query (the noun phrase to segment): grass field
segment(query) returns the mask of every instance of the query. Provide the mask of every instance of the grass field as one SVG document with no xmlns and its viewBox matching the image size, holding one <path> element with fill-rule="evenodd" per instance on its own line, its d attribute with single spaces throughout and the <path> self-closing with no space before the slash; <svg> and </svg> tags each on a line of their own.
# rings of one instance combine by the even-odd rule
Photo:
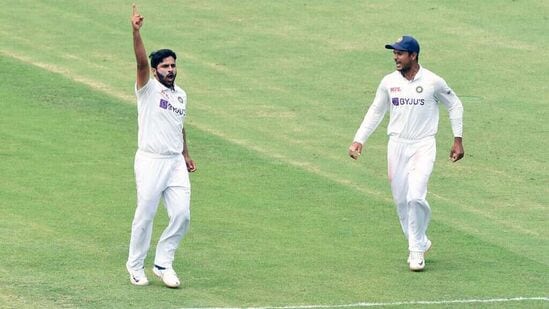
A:
<svg viewBox="0 0 549 309">
<path fill-rule="evenodd" d="M 544 308 L 549 306 L 549 177 L 547 153 L 549 128 L 547 100 L 549 64 L 543 54 L 548 48 L 549 2 L 540 0 L 495 1 L 288 1 L 146 1 L 137 4 L 146 21 L 141 33 L 148 51 L 170 46 L 178 53 L 179 83 L 189 94 L 187 129 L 191 154 L 200 168 L 192 177 L 192 227 L 177 253 L 175 267 L 183 281 L 182 289 L 166 289 L 147 268 L 152 284 L 141 289 L 130 285 L 124 265 L 135 204 L 133 161 L 137 141 L 136 114 L 133 92 L 135 69 L 129 20 L 131 1 L 0 1 L 0 308 L 59 308 L 322 307 L 404 306 L 409 307 Z M 446 112 L 442 110 L 436 167 L 430 183 L 428 198 L 434 212 L 429 235 L 435 245 L 427 257 L 427 271 L 412 274 L 406 266 L 407 246 L 400 230 L 386 178 L 386 120 L 367 143 L 365 154 L 355 163 L 345 153 L 382 77 L 394 69 L 390 53 L 382 46 L 409 32 L 419 39 L 422 48 L 420 64 L 443 76 L 465 103 L 465 159 L 454 165 L 446 159 L 452 136 Z M 166 212 L 161 208 L 156 218 L 153 245 L 166 222 Z"/>
</svg>

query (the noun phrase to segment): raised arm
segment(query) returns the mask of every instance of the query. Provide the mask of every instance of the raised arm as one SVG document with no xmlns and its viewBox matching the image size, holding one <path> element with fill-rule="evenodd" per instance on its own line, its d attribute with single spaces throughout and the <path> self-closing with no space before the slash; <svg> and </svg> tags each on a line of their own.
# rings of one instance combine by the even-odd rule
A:
<svg viewBox="0 0 549 309">
<path fill-rule="evenodd" d="M 147 56 L 146 52 L 140 33 L 140 29 L 142 26 L 144 17 L 140 15 L 135 4 L 132 4 L 132 16 L 131 21 L 133 32 L 133 43 L 137 66 L 137 75 L 136 79 L 137 89 L 141 89 L 148 81 L 150 77 L 150 70 Z"/>
</svg>

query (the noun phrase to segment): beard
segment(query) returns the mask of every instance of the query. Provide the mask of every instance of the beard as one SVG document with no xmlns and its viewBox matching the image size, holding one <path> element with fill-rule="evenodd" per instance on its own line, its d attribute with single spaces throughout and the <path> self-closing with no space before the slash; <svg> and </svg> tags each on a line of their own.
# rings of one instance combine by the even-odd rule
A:
<svg viewBox="0 0 549 309">
<path fill-rule="evenodd" d="M 157 78 L 160 83 L 169 88 L 174 88 L 174 84 L 177 73 L 169 73 L 165 75 L 161 74 L 160 72 L 156 71 Z"/>
<path fill-rule="evenodd" d="M 404 64 L 401 62 L 396 64 L 397 66 L 397 70 L 401 72 L 401 73 L 405 73 L 409 71 L 411 69 L 411 65 L 408 63 L 409 64 Z"/>
</svg>

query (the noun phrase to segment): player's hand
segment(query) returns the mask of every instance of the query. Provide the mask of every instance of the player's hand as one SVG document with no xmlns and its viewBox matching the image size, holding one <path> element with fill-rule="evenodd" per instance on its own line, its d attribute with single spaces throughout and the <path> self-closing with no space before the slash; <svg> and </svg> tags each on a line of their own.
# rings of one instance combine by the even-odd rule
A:
<svg viewBox="0 0 549 309">
<path fill-rule="evenodd" d="M 450 151 L 450 155 L 449 158 L 452 162 L 456 162 L 464 157 L 464 149 L 462 143 L 462 139 L 461 137 L 457 137 L 454 139 L 454 143 Z"/>
<path fill-rule="evenodd" d="M 358 158 L 361 154 L 363 146 L 362 144 L 357 142 L 353 142 L 349 147 L 348 149 L 348 153 L 351 158 L 355 160 L 359 159 Z"/>
<path fill-rule="evenodd" d="M 134 31 L 139 31 L 143 24 L 143 21 L 144 17 L 138 13 L 136 3 L 132 4 L 132 14 L 131 21 L 132 27 Z"/>
<path fill-rule="evenodd" d="M 188 172 L 195 172 L 197 169 L 195 162 L 191 159 L 189 158 L 185 158 L 186 165 Z"/>
</svg>

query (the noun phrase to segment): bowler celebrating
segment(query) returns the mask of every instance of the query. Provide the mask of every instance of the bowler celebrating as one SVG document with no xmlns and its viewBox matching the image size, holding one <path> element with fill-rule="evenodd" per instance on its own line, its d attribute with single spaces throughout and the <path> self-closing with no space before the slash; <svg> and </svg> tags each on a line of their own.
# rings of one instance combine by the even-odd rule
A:
<svg viewBox="0 0 549 309">
<path fill-rule="evenodd" d="M 175 288 L 181 284 L 173 267 L 175 252 L 188 229 L 190 221 L 190 187 L 189 173 L 197 169 L 189 154 L 185 136 L 184 123 L 186 112 L 187 94 L 174 83 L 177 73 L 175 53 L 167 48 L 150 53 L 150 68 L 140 32 L 143 22 L 143 16 L 139 15 L 137 8 L 133 5 L 132 27 L 133 31 L 133 44 L 137 66 L 137 74 L 135 88 L 137 99 L 138 121 L 138 149 L 136 153 L 134 166 L 137 191 L 137 205 L 132 225 L 128 259 L 126 264 L 130 277 L 130 282 L 135 285 L 148 285 L 148 280 L 144 270 L 144 262 L 150 247 L 153 223 L 160 199 L 163 198 L 169 218 L 169 224 L 163 232 L 157 245 L 153 271 L 168 287 Z M 151 72 L 154 78 L 150 78 Z"/>
<path fill-rule="evenodd" d="M 408 261 L 410 270 L 415 271 L 423 270 L 425 266 L 424 253 L 431 248 L 431 243 L 426 234 L 431 214 L 431 210 L 426 198 L 428 181 L 432 172 L 436 156 L 436 145 L 435 136 L 438 130 L 439 112 L 439 102 L 448 109 L 449 116 L 454 138 L 450 153 L 450 160 L 455 162 L 463 158 L 462 131 L 463 108 L 461 102 L 454 92 L 441 77 L 419 65 L 419 43 L 412 36 L 403 36 L 396 42 L 384 47 L 393 50 L 393 57 L 397 70 L 385 76 L 377 89 L 376 95 L 361 124 L 348 151 L 350 156 L 356 160 L 361 153 L 364 144 L 381 122 L 386 112 L 389 111 L 390 117 L 387 132 L 389 136 L 387 157 L 388 163 L 388 175 L 401 226 L 408 243 L 409 254 Z"/>
</svg>

